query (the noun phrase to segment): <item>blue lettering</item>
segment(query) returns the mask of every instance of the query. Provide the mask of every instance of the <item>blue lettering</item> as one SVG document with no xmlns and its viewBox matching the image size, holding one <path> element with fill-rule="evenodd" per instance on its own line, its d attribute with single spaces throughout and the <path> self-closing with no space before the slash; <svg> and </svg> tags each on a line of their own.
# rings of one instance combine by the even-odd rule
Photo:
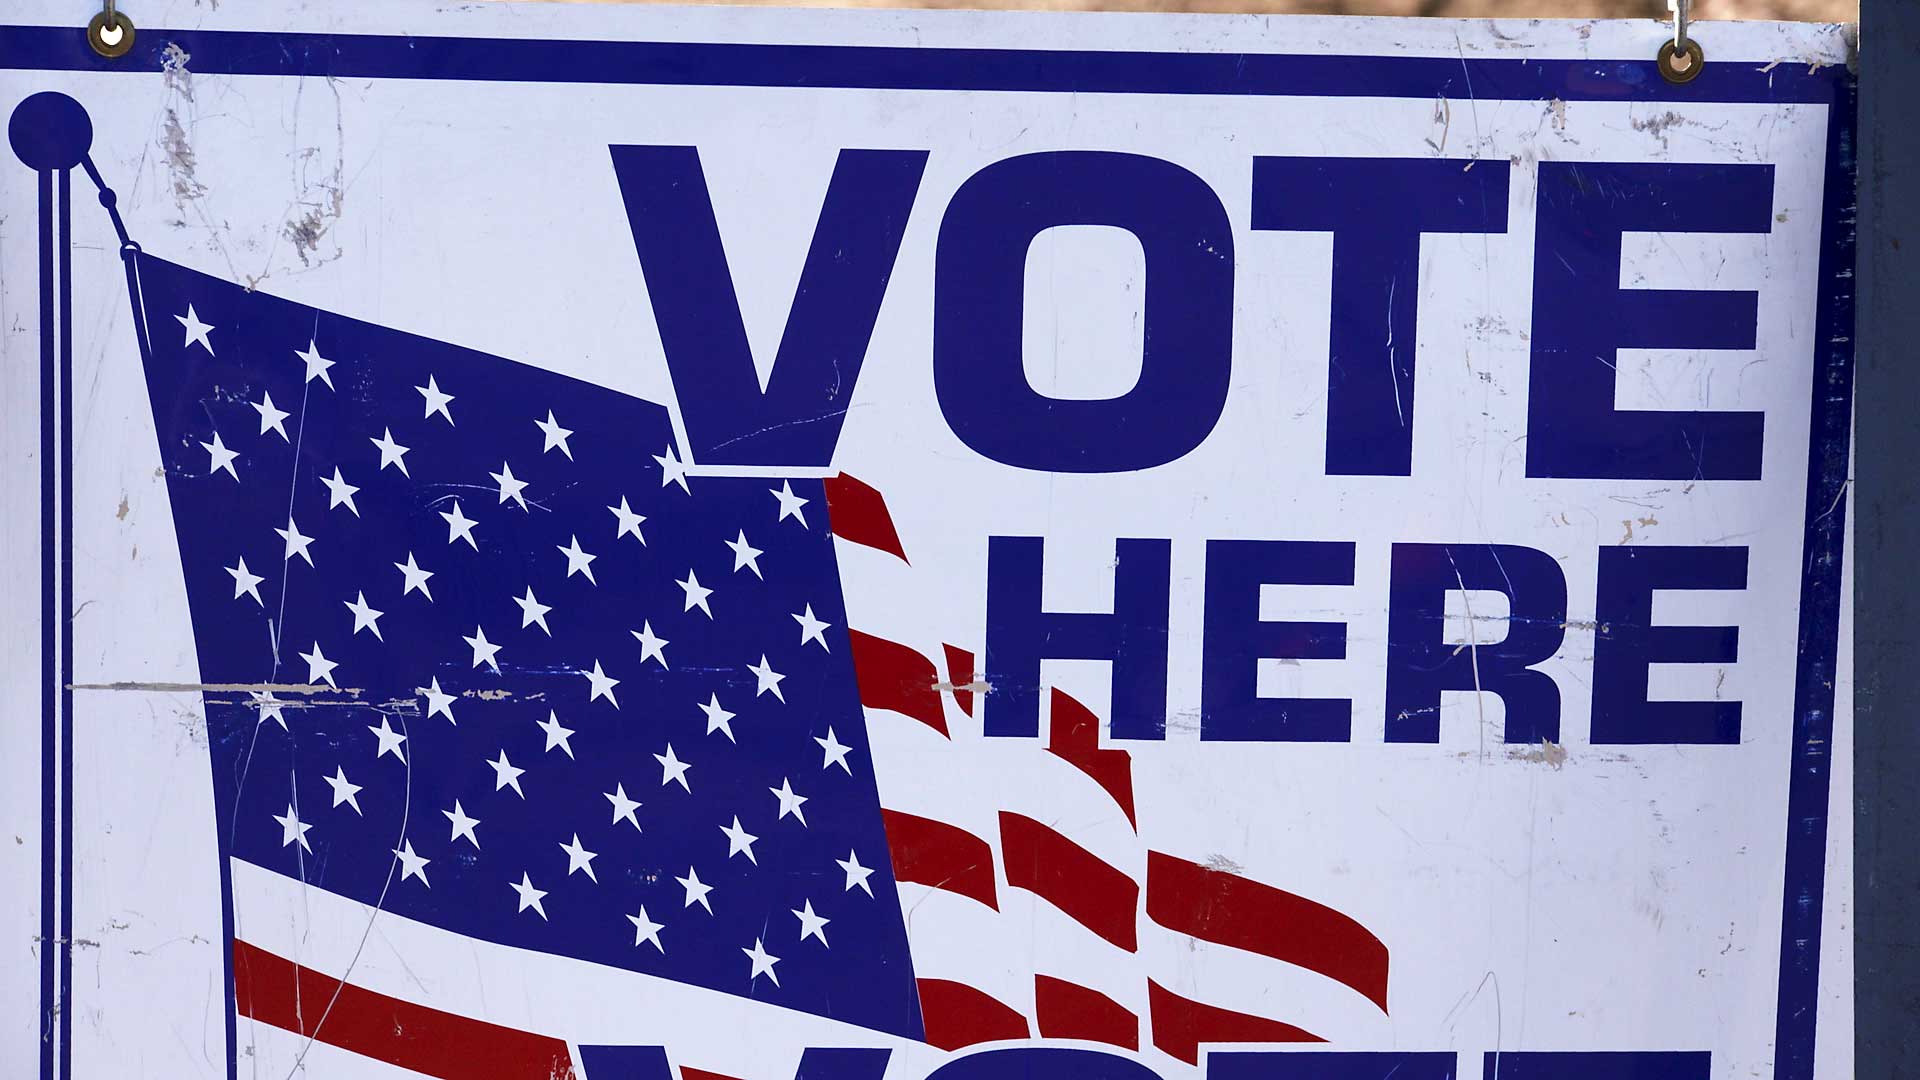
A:
<svg viewBox="0 0 1920 1080">
<path fill-rule="evenodd" d="M 1500 160 L 1256 157 L 1253 162 L 1252 227 L 1257 230 L 1327 232 L 1333 234 L 1326 471 L 1330 475 L 1411 475 L 1420 240 L 1423 233 L 1500 233 L 1507 229 L 1509 165 Z"/>
<path fill-rule="evenodd" d="M 842 149 L 834 169 L 767 385 L 762 392 L 697 149 L 689 146 L 611 146 L 612 159 L 688 437 L 690 455 L 701 464 L 828 466 L 866 353 L 928 154 L 923 151 Z"/>
<path fill-rule="evenodd" d="M 1536 477 L 1701 480 L 1753 480 L 1761 477 L 1762 412 L 1617 410 L 1615 373 L 1618 349 L 1753 349 L 1757 331 L 1757 293 L 1747 291 L 1620 289 L 1623 232 L 1767 233 L 1771 228 L 1773 166 L 1750 164 L 1603 164 L 1542 161 L 1539 166 L 1526 475 Z"/>
<path fill-rule="evenodd" d="M 1652 625 L 1652 593 L 1658 589 L 1741 590 L 1747 585 L 1748 551 L 1743 547 L 1645 547 L 1600 548 L 1596 611 L 1598 623 L 1593 664 L 1592 742 L 1596 744 L 1736 744 L 1739 740 L 1742 708 L 1739 701 L 1647 701 L 1651 663 L 1733 663 L 1738 656 L 1738 627 L 1660 626 Z"/>
<path fill-rule="evenodd" d="M 1215 193 L 1196 175 L 1167 161 L 1126 153 L 1074 151 L 1031 154 L 1003 160 L 980 170 L 957 190 L 939 227 L 934 304 L 933 372 L 938 404 L 957 437 L 982 456 L 1023 469 L 1081 473 L 1138 471 L 1174 461 L 1198 446 L 1210 434 L 1223 409 L 1230 379 L 1235 246 L 1227 216 Z M 1043 230 L 1066 225 L 1107 225 L 1124 229 L 1139 239 L 1145 258 L 1144 330 L 1139 379 L 1131 390 L 1111 400 L 1068 400 L 1042 396 L 1026 380 L 1022 355 L 1025 265 L 1031 241 Z"/>
<path fill-rule="evenodd" d="M 1163 539 L 1117 539 L 1113 614 L 1046 612 L 1041 607 L 1044 540 L 1040 538 L 992 536 L 989 540 L 985 676 L 993 691 L 984 696 L 983 732 L 990 736 L 1037 737 L 1039 729 L 1040 669 L 1043 658 L 1112 661 L 1111 732 L 1114 738 L 1162 739 L 1165 735 L 1170 579 L 1170 542 Z"/>
<path fill-rule="evenodd" d="M 1340 659 L 1346 657 L 1346 627 L 1341 623 L 1262 621 L 1259 614 L 1260 588 L 1263 584 L 1352 585 L 1355 545 L 1349 542 L 1210 540 L 1207 545 L 1202 680 L 1201 740 L 1209 741 L 1346 741 L 1350 738 L 1351 700 L 1343 698 L 1264 698 L 1257 695 L 1257 669 L 1259 659 Z"/>
<path fill-rule="evenodd" d="M 1565 577 L 1554 558 L 1536 549 L 1507 545 L 1395 544 L 1391 559 L 1385 733 L 1387 742 L 1438 742 L 1440 697 L 1443 691 L 1478 691 L 1499 694 L 1505 709 L 1505 742 L 1518 744 L 1560 739 L 1560 694 L 1552 677 L 1531 667 L 1552 657 L 1562 644 L 1567 608 Z M 1489 640 L 1504 627 L 1501 638 L 1463 647 L 1444 641 L 1445 599 L 1450 591 L 1498 591 L 1508 599 L 1509 616 L 1502 624 L 1484 623 Z"/>
</svg>

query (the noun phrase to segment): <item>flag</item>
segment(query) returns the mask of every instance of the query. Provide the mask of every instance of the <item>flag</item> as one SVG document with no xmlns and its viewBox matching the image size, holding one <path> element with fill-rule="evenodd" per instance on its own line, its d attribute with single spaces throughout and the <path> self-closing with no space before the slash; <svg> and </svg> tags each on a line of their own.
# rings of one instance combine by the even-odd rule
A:
<svg viewBox="0 0 1920 1080">
<path fill-rule="evenodd" d="M 917 995 L 888 859 L 820 481 L 688 477 L 663 407 L 534 367 L 330 314 L 139 255 L 136 277 L 149 347 L 145 366 L 204 685 L 218 819 L 228 860 L 472 939 L 642 973 L 909 1038 L 922 1034 Z M 237 950 L 259 970 L 239 914 Z"/>
<path fill-rule="evenodd" d="M 610 968 L 851 1026 L 781 1034 L 806 1046 L 844 1045 L 852 1028 L 945 1051 L 1033 1037 L 1086 1041 L 1191 1066 L 1207 1044 L 1300 1043 L 1380 1035 L 1387 1008 L 1388 947 L 1352 917 L 1207 856 L 1143 842 L 1132 752 L 1102 744 L 1100 716 L 1070 692 L 1052 688 L 1044 742 L 983 738 L 973 714 L 990 687 L 976 673 L 973 630 L 931 633 L 919 575 L 958 571 L 914 565 L 882 492 L 851 476 L 750 478 L 690 475 L 665 408 L 557 373 L 309 308 L 135 252 L 131 278 L 206 702 L 219 827 L 233 895 L 233 984 L 238 1014 L 428 1075 L 466 1076 L 479 1046 L 497 1075 L 556 1076 L 648 1049 L 574 1035 L 552 1010 L 502 1008 L 454 990 L 397 995 L 354 974 L 375 915 L 488 949 L 494 972 L 537 952 L 540 976 L 604 987 L 590 972 Z M 727 1052 L 653 1013 L 634 1021 L 628 1043 L 668 1045 L 689 1075 Z M 367 912 L 366 923 L 331 932 L 352 957 L 315 970 L 293 955 L 341 912 Z M 314 927 L 279 924 L 291 909 Z"/>
</svg>

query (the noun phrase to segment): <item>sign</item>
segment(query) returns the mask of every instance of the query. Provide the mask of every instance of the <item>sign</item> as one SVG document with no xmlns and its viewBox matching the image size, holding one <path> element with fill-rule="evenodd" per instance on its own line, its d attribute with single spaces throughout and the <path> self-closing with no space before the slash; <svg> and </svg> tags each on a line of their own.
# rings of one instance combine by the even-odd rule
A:
<svg viewBox="0 0 1920 1080">
<path fill-rule="evenodd" d="M 9 969 L 8 1075 L 918 1079 L 1802 1079 L 1851 1071 L 1847 540 L 1854 108 L 1840 28 L 1761 24 L 1699 26 L 1699 77 L 1674 84 L 1654 65 L 1662 24 L 1072 15 L 262 4 L 170 11 L 115 59 L 91 52 L 65 4 L 28 3 L 2 31 L 6 484 L 8 928 L 33 956 Z"/>
</svg>

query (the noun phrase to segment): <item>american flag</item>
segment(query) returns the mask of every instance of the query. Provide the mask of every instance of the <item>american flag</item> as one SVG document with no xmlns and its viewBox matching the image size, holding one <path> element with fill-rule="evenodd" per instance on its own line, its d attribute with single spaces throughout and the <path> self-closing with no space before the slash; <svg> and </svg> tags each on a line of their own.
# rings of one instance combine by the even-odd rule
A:
<svg viewBox="0 0 1920 1080">
<path fill-rule="evenodd" d="M 1045 744 L 982 739 L 971 719 L 983 693 L 971 647 L 934 639 L 896 617 L 916 572 L 881 493 L 853 478 L 691 476 L 663 407 L 542 369 L 312 309 L 137 253 L 131 277 L 204 690 L 221 843 L 232 880 L 320 891 L 473 943 L 623 970 L 942 1049 L 1034 1037 L 1088 1040 L 1195 1064 L 1205 1043 L 1311 1042 L 1354 1034 L 1305 1027 L 1287 1000 L 1217 1000 L 1153 945 L 1173 941 L 1266 964 L 1274 986 L 1302 973 L 1384 1019 L 1388 949 L 1351 917 L 1191 853 L 1141 842 L 1131 753 L 1101 745 L 1099 716 L 1055 689 Z M 651 1052 L 376 991 L 287 955 L 234 904 L 233 990 L 240 1015 L 427 1074 L 516 1076 L 648 1071 Z M 663 1045 L 697 1078 L 703 1048 L 675 1046 L 676 1021 L 655 1019 L 628 1042 Z M 1035 949 L 1035 907 L 1065 919 L 1077 940 L 1064 949 Z M 1050 777 L 1043 789 L 1002 791 L 1008 754 Z"/>
</svg>

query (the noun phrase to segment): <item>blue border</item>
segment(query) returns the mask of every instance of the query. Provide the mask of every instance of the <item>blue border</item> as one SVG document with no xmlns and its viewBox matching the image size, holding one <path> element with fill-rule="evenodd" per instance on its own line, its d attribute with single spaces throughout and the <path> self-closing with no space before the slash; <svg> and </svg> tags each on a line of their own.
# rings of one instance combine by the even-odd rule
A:
<svg viewBox="0 0 1920 1080">
<path fill-rule="evenodd" d="M 1793 743 L 1789 788 L 1774 1075 L 1777 1080 L 1813 1080 L 1830 774 L 1853 384 L 1853 300 L 1856 86 L 1845 67 L 1713 63 L 1685 86 L 1666 83 L 1651 60 L 1541 60 L 1509 58 L 1366 57 L 1217 52 L 1195 53 L 499 39 L 142 29 L 130 55 L 111 61 L 93 54 L 77 27 L 0 27 L 0 70 L 155 73 L 172 43 L 187 51 L 196 74 L 302 76 L 606 84 L 1198 95 L 1432 98 L 1503 100 L 1796 103 L 1830 106 L 1816 318 L 1817 355 L 1813 387 Z M 232 982 L 228 979 L 229 1069 L 234 1068 Z"/>
</svg>

